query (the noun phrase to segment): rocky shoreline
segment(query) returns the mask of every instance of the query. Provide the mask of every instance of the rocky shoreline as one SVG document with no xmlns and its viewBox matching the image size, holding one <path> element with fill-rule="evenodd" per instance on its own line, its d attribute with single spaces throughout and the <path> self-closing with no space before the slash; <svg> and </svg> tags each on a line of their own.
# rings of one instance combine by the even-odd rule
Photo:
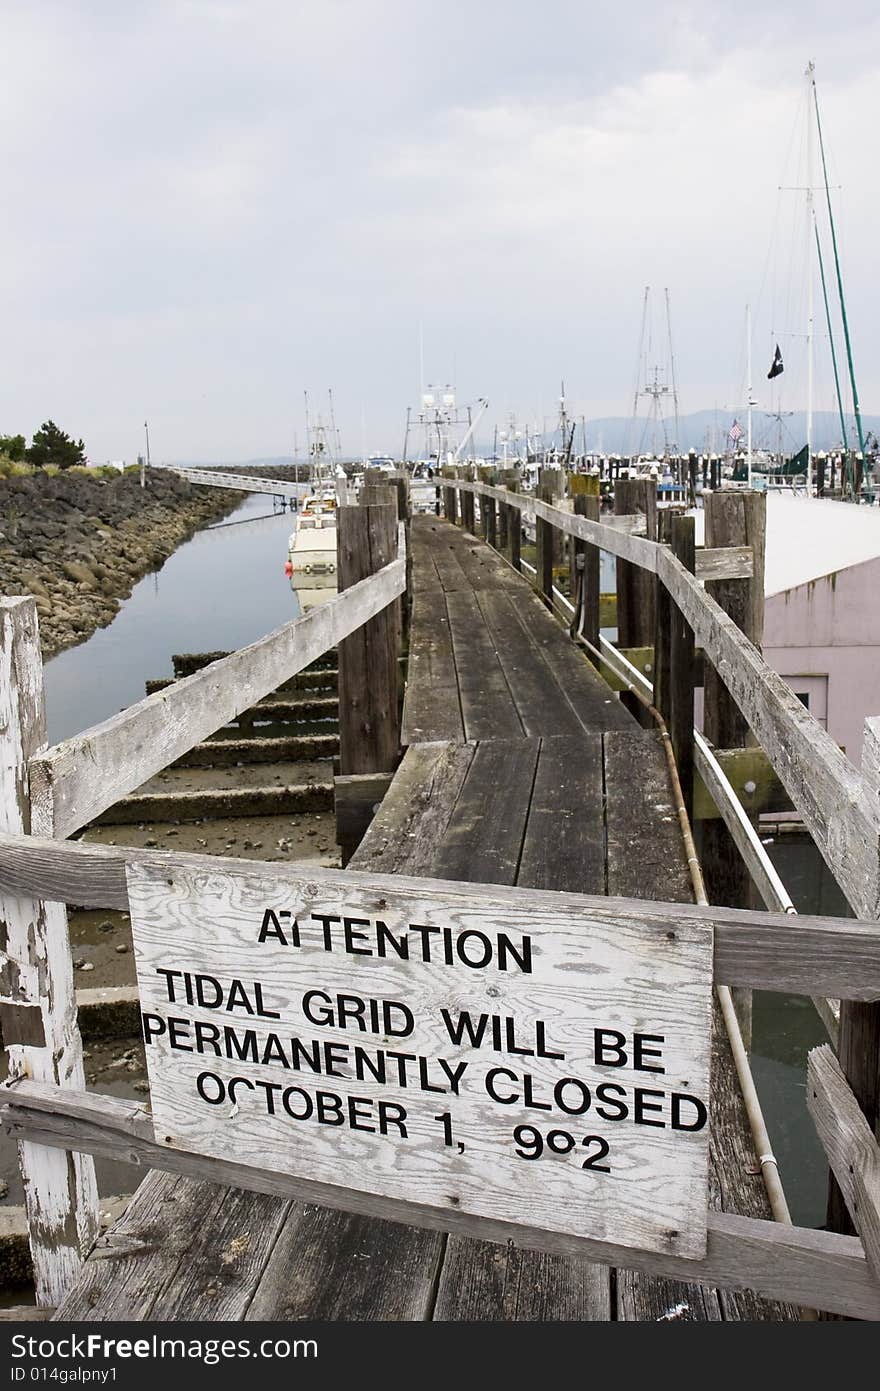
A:
<svg viewBox="0 0 880 1391">
<path fill-rule="evenodd" d="M 112 478 L 71 470 L 52 475 L 41 472 L 0 479 L 0 592 L 8 596 L 30 593 L 36 598 L 44 660 L 88 638 L 95 630 L 110 623 L 138 580 L 161 566 L 176 549 L 202 527 L 230 513 L 242 500 L 241 492 L 196 486 L 162 468 L 147 470 L 147 487 L 142 490 L 136 468 Z"/>
</svg>

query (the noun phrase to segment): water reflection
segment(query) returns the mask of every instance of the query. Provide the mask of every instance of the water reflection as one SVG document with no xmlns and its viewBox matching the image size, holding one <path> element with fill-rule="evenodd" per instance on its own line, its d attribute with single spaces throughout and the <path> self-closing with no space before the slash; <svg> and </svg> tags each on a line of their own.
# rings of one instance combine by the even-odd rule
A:
<svg viewBox="0 0 880 1391">
<path fill-rule="evenodd" d="M 753 1001 L 753 1034 L 752 1069 L 794 1223 L 815 1228 L 824 1224 L 827 1189 L 827 1163 L 806 1105 L 806 1056 L 813 1047 L 828 1042 L 828 1036 L 810 1000 L 802 997 L 755 991 Z M 837 916 L 853 916 L 841 892 L 809 837 L 785 835 L 768 846 L 769 853 L 799 912 Z"/>
<path fill-rule="evenodd" d="M 108 717 L 144 696 L 144 680 L 171 674 L 171 653 L 194 651 L 227 650 L 247 644 L 299 614 L 299 606 L 283 570 L 295 514 L 280 512 L 266 516 L 267 498 L 253 494 L 223 524 L 202 531 L 170 557 L 160 571 L 141 579 L 109 628 L 98 630 L 87 642 L 59 654 L 46 665 L 45 676 L 50 744 Z"/>
</svg>

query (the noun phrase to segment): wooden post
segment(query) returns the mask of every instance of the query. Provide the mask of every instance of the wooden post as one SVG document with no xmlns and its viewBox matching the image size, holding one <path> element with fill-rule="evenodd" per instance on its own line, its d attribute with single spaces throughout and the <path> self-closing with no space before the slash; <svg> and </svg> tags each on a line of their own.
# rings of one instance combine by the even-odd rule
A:
<svg viewBox="0 0 880 1391">
<path fill-rule="evenodd" d="M 474 493 L 462 491 L 461 497 L 462 526 L 472 534 L 476 534 L 475 509 Z M 470 470 L 462 467 L 458 476 L 466 481 L 469 477 Z"/>
<path fill-rule="evenodd" d="M 508 507 L 508 523 L 510 558 L 511 565 L 516 571 L 521 571 L 521 548 L 522 526 L 521 514 L 516 507 Z M 511 477 L 509 472 L 507 482 L 508 491 L 515 493 L 519 491 L 519 478 L 515 476 Z"/>
<path fill-rule="evenodd" d="M 492 548 L 497 549 L 497 515 L 496 502 L 494 498 L 481 497 L 481 511 L 483 518 L 483 528 L 484 538 Z M 497 470 L 489 465 L 479 469 L 480 481 L 488 485 L 494 486 L 497 482 Z"/>
<path fill-rule="evenodd" d="M 359 506 L 373 506 L 392 505 L 397 511 L 398 503 L 398 498 L 396 489 L 393 483 L 369 481 L 363 484 L 360 491 L 358 502 Z"/>
<path fill-rule="evenodd" d="M 600 578 L 600 549 L 593 544 L 575 539 L 573 547 L 573 582 L 572 593 L 577 592 L 574 586 L 577 582 L 581 585 L 582 635 L 595 647 L 599 646 Z M 598 522 L 600 505 L 598 493 L 598 479 L 593 479 L 597 486 L 594 492 L 576 491 L 573 496 L 575 514 L 583 516 Z"/>
<path fill-rule="evenodd" d="M 694 748 L 693 734 L 694 722 L 694 667 L 695 645 L 693 632 L 678 608 L 673 604 L 670 624 L 668 717 L 667 723 L 674 750 L 685 807 L 693 820 Z M 673 553 L 692 574 L 695 568 L 695 522 L 693 517 L 677 515 L 672 518 L 671 532 Z"/>
<path fill-rule="evenodd" d="M 558 467 L 543 467 L 539 469 L 537 495 L 552 505 L 560 506 L 564 495 L 566 476 L 563 470 Z M 551 568 L 561 567 L 563 563 L 565 535 L 556 528 L 551 528 L 552 551 Z M 542 494 L 541 489 L 548 490 Z"/>
<path fill-rule="evenodd" d="M 567 475 L 568 496 L 572 499 L 572 510 L 577 515 L 588 515 L 578 508 L 577 497 L 586 495 L 599 497 L 599 480 L 597 476 L 572 472 Z M 577 557 L 584 554 L 583 549 L 573 537 L 570 546 L 570 592 L 573 596 L 576 591 L 576 573 Z"/>
<path fill-rule="evenodd" d="M 648 572 L 618 558 L 616 563 L 618 608 L 618 645 L 622 647 L 647 647 L 654 641 L 655 613 L 654 579 Z M 651 479 L 620 479 L 615 488 L 615 515 L 645 514 L 648 540 L 656 540 L 656 486 Z"/>
<path fill-rule="evenodd" d="M 673 601 L 658 575 L 656 580 L 654 658 L 652 678 L 654 706 L 662 716 L 668 728 L 671 720 L 671 649 L 673 614 Z M 672 539 L 672 522 L 673 514 L 668 508 L 658 512 L 658 541 L 662 544 L 670 544 Z"/>
<path fill-rule="evenodd" d="M 709 582 L 706 590 L 731 617 L 750 640 L 760 647 L 763 633 L 764 592 L 763 587 L 766 515 L 766 494 L 749 491 L 720 490 L 707 496 L 705 503 L 706 547 L 751 546 L 753 550 L 753 578 Z M 711 902 L 731 907 L 747 907 L 751 901 L 750 876 L 722 821 L 707 823 L 704 829 L 704 853 L 707 888 Z M 748 725 L 714 668 L 706 661 L 704 680 L 704 734 L 717 749 L 745 747 L 749 739 Z"/>
<path fill-rule="evenodd" d="M 764 565 L 766 518 L 766 494 L 750 491 L 723 490 L 707 495 L 705 502 L 706 547 L 751 546 L 753 551 L 753 578 L 709 582 L 705 588 L 753 643 L 760 648 L 763 634 L 764 602 Z M 748 870 L 721 818 L 705 822 L 703 838 L 704 871 L 710 902 L 734 908 L 752 906 L 755 894 Z M 704 663 L 704 735 L 718 749 L 742 748 L 753 741 L 746 721 L 710 662 Z M 751 1036 L 751 991 L 736 987 L 733 995 L 747 1047 Z"/>
<path fill-rule="evenodd" d="M 457 490 L 446 482 L 442 488 L 443 508 L 446 519 L 454 526 L 457 522 Z M 454 471 L 447 465 L 442 467 L 442 478 L 447 479 L 454 476 Z"/>
<path fill-rule="evenodd" d="M 506 503 L 502 502 L 498 505 L 497 512 L 497 521 L 498 537 L 497 548 L 503 553 L 507 553 L 509 542 L 509 513 L 510 509 Z"/>
<path fill-rule="evenodd" d="M 550 523 L 537 516 L 536 521 L 537 579 L 539 590 L 548 607 L 552 607 L 554 529 Z M 549 485 L 539 485 L 535 494 L 540 500 L 552 504 L 554 495 Z"/>
<path fill-rule="evenodd" d="M 11 1078 L 24 1076 L 77 1091 L 86 1091 L 65 905 L 0 892 L 0 940 L 5 958 L 0 969 L 0 1018 Z M 55 1307 L 76 1280 L 85 1256 L 99 1230 L 98 1198 L 92 1157 L 21 1141 L 19 1155 L 38 1305 Z M 40 833 L 39 820 L 52 825 L 52 813 L 31 803 L 28 787 L 28 760 L 46 746 L 42 666 L 35 601 L 30 597 L 0 599 L 0 827 L 9 834 Z"/>
<path fill-rule="evenodd" d="M 340 734 L 340 775 L 392 772 L 400 758 L 400 722 L 398 696 L 398 606 L 395 602 L 338 645 L 339 730 Z M 338 508 L 338 557 L 340 593 L 394 560 L 397 550 L 396 506 L 376 506 Z M 343 843 L 342 850 L 345 864 L 356 846 Z"/>
</svg>

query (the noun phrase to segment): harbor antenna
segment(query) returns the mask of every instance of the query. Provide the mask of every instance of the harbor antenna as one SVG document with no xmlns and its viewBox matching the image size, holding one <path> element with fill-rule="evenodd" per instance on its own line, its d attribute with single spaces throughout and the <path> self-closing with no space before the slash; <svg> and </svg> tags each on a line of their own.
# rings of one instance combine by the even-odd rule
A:
<svg viewBox="0 0 880 1391">
<path fill-rule="evenodd" d="M 429 382 L 422 392 L 417 422 L 424 430 L 424 456 L 427 461 L 436 460 L 437 467 L 450 462 L 460 451 L 465 441 L 455 442 L 462 430 L 467 431 L 466 439 L 471 438 L 472 431 L 467 428 L 474 425 L 470 407 L 458 405 L 454 385 L 447 383 L 441 388 L 436 388 Z"/>
</svg>

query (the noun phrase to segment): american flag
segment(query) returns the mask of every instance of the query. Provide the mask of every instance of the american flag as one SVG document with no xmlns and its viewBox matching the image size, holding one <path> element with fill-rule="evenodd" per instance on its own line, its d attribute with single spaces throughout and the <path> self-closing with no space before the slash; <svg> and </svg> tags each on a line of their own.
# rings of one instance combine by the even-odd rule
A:
<svg viewBox="0 0 880 1391">
<path fill-rule="evenodd" d="M 741 438 L 744 432 L 742 427 L 736 419 L 735 419 L 729 433 L 729 437 L 735 444 Z"/>
</svg>

